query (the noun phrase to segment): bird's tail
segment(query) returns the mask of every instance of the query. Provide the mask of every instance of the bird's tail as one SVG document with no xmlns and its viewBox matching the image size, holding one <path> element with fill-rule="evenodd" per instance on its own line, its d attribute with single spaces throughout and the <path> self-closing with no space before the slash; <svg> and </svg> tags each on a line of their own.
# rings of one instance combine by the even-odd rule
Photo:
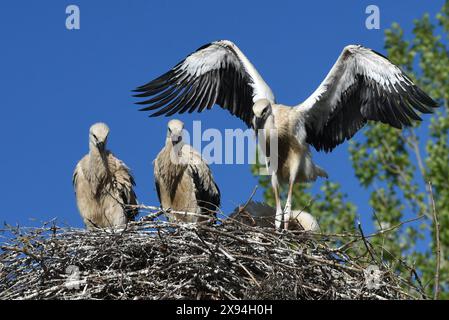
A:
<svg viewBox="0 0 449 320">
<path fill-rule="evenodd" d="M 322 168 L 316 165 L 315 166 L 315 171 L 317 176 L 323 177 L 327 179 L 328 177 L 328 175 L 326 171 Z"/>
</svg>

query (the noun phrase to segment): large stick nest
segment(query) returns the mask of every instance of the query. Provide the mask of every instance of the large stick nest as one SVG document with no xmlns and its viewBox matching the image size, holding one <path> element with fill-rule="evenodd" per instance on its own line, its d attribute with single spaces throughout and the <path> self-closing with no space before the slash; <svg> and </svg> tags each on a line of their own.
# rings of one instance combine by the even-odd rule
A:
<svg viewBox="0 0 449 320">
<path fill-rule="evenodd" d="M 333 248 L 329 238 L 303 231 L 291 232 L 279 232 L 269 228 L 251 227 L 231 219 L 197 224 L 168 223 L 154 218 L 161 213 L 156 212 L 128 225 L 124 230 L 106 230 L 90 231 L 68 228 L 59 228 L 53 223 L 47 223 L 44 227 L 31 229 L 8 226 L 3 232 L 0 256 L 0 299 L 401 299 L 409 297 L 403 288 L 403 280 L 381 266 L 374 280 L 375 285 L 369 285 L 373 280 L 366 263 L 364 265 L 348 256 L 343 250 Z"/>
</svg>

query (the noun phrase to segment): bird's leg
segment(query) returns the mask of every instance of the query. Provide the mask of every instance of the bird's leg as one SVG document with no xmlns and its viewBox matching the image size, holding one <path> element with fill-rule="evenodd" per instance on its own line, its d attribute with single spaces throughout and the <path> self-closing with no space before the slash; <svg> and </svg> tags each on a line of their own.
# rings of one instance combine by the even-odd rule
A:
<svg viewBox="0 0 449 320">
<path fill-rule="evenodd" d="M 295 180 L 291 181 L 290 180 L 287 198 L 286 203 L 283 214 L 284 224 L 284 229 L 287 230 L 288 228 L 289 222 L 291 218 L 291 201 L 293 189 L 294 181 Z"/>
<path fill-rule="evenodd" d="M 272 177 L 271 180 L 275 198 L 276 206 L 275 225 L 275 226 L 278 231 L 281 227 L 281 225 L 283 213 L 281 205 L 279 190 L 279 186 L 278 182 L 277 175 L 276 173 L 272 173 Z"/>
<path fill-rule="evenodd" d="M 265 166 L 268 174 L 270 171 L 269 165 L 270 167 L 269 157 L 265 156 Z"/>
</svg>

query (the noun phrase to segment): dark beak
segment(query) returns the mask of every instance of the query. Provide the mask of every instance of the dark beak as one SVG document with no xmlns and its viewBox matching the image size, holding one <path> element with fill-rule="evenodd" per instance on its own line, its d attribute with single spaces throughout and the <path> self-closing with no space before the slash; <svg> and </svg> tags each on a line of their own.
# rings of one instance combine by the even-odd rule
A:
<svg viewBox="0 0 449 320">
<path fill-rule="evenodd" d="M 257 135 L 259 129 L 263 129 L 264 124 L 265 120 L 264 118 L 260 117 L 254 117 L 253 123 L 254 127 L 254 131 L 255 131 Z"/>
<path fill-rule="evenodd" d="M 105 150 L 105 143 L 103 142 L 98 142 L 96 145 L 99 151 L 102 152 Z"/>
<path fill-rule="evenodd" d="M 180 141 L 181 143 L 182 137 L 181 135 L 177 136 L 179 135 L 175 136 L 171 136 L 172 144 L 175 145 L 179 143 Z"/>
</svg>

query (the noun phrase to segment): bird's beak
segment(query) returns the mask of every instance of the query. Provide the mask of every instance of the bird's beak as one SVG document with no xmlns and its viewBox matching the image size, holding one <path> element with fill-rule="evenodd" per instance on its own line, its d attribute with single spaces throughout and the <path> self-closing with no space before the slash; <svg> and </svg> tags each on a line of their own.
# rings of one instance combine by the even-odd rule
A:
<svg viewBox="0 0 449 320">
<path fill-rule="evenodd" d="M 96 145 L 99 151 L 102 152 L 105 150 L 105 142 L 97 142 L 97 143 Z"/>
<path fill-rule="evenodd" d="M 258 130 L 263 128 L 264 122 L 265 119 L 261 117 L 254 117 L 253 122 L 254 130 L 257 136 Z"/>
<path fill-rule="evenodd" d="M 182 137 L 181 135 L 172 135 L 171 138 L 172 144 L 175 145 L 179 143 L 180 141 L 181 143 Z"/>
</svg>

